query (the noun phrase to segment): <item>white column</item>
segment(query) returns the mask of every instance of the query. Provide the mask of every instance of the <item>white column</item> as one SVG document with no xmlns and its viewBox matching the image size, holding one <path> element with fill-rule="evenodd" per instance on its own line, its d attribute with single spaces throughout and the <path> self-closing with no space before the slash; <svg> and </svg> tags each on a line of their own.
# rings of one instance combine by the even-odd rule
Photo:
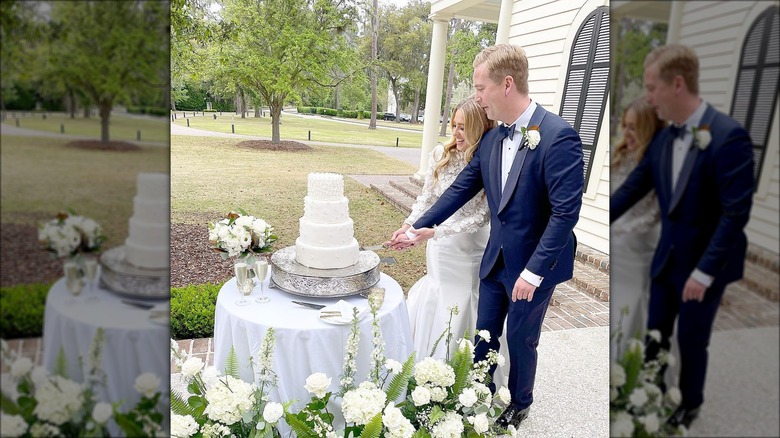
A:
<svg viewBox="0 0 780 438">
<path fill-rule="evenodd" d="M 679 43 L 683 12 L 684 5 L 682 1 L 673 1 L 671 4 L 667 35 L 666 44 L 674 44 Z"/>
<path fill-rule="evenodd" d="M 432 38 L 426 95 L 423 132 L 420 161 L 420 167 L 415 175 L 423 179 L 427 170 L 429 154 L 438 142 L 439 116 L 441 112 L 441 101 L 446 48 L 448 24 L 449 20 L 433 17 L 433 23 Z"/>
<path fill-rule="evenodd" d="M 513 9 L 514 0 L 501 0 L 498 24 L 496 36 L 496 44 L 508 43 L 509 37 L 509 32 L 511 25 L 512 7 Z"/>
</svg>

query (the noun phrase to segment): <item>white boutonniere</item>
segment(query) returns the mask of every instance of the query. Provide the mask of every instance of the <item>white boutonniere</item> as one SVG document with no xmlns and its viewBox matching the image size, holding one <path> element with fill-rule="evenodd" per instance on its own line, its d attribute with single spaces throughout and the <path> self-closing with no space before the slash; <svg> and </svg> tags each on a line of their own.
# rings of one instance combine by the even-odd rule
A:
<svg viewBox="0 0 780 438">
<path fill-rule="evenodd" d="M 528 144 L 530 150 L 534 150 L 539 143 L 541 139 L 538 125 L 534 125 L 527 128 L 521 126 L 522 135 L 526 140 Z"/>
<path fill-rule="evenodd" d="M 701 150 L 705 150 L 708 146 L 711 141 L 711 137 L 710 130 L 708 125 L 703 125 L 697 128 L 696 127 L 692 128 L 693 135 L 694 139 L 694 145 Z"/>
</svg>

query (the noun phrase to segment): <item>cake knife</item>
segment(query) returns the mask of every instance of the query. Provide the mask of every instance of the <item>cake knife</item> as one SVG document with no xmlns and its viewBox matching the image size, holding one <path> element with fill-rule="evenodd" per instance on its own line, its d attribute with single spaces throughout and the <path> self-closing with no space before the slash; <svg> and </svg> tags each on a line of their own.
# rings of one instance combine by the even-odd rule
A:
<svg viewBox="0 0 780 438">
<path fill-rule="evenodd" d="M 292 300 L 293 303 L 306 307 L 319 310 L 327 306 L 321 305 L 312 303 L 304 302 L 300 301 Z"/>
</svg>

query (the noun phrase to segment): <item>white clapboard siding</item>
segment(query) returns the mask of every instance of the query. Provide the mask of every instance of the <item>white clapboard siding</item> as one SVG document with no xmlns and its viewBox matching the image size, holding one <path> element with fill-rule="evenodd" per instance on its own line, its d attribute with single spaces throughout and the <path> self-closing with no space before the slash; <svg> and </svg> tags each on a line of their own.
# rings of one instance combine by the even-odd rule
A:
<svg viewBox="0 0 780 438">
<path fill-rule="evenodd" d="M 751 38 L 751 31 L 757 35 L 763 33 L 762 23 L 754 27 L 766 9 L 777 5 L 776 1 L 715 2 L 685 2 L 680 30 L 680 43 L 693 47 L 700 59 L 700 94 L 718 110 L 730 114 L 747 128 L 755 145 L 754 156 L 756 160 L 754 172 L 758 179 L 751 212 L 751 218 L 746 228 L 750 243 L 777 254 L 780 244 L 777 231 L 780 226 L 779 190 L 780 178 L 780 151 L 778 147 L 780 126 L 778 119 L 777 78 L 780 67 L 770 66 L 764 68 L 760 82 L 756 84 L 754 67 L 759 56 L 763 51 L 765 62 L 777 64 L 780 52 L 780 38 L 774 37 L 767 43 Z M 777 35 L 778 18 L 768 24 L 776 27 L 773 35 Z M 758 86 L 758 92 L 754 92 L 754 86 Z"/>
<path fill-rule="evenodd" d="M 608 6 L 608 0 L 521 0 L 514 3 L 508 42 L 524 47 L 529 61 L 529 90 L 533 99 L 550 111 L 560 115 L 562 106 L 567 112 L 566 121 L 581 123 L 578 131 L 586 146 L 584 152 L 589 166 L 587 186 L 579 221 L 575 229 L 579 242 L 604 253 L 609 253 L 609 147 L 608 103 L 604 106 L 607 90 L 608 68 L 594 70 L 590 76 L 591 86 L 602 84 L 604 89 L 601 93 L 590 93 L 584 103 L 584 110 L 577 111 L 579 96 L 572 109 L 563 104 L 564 88 L 577 34 L 586 19 L 601 6 Z M 607 43 L 598 52 L 598 62 L 608 61 L 608 28 L 604 28 Z M 573 96 L 577 88 L 576 77 L 584 75 L 584 70 L 573 71 L 575 78 L 571 83 L 568 96 Z M 578 53 L 571 64 L 587 62 L 587 53 Z M 608 15 L 605 20 L 608 27 Z"/>
</svg>

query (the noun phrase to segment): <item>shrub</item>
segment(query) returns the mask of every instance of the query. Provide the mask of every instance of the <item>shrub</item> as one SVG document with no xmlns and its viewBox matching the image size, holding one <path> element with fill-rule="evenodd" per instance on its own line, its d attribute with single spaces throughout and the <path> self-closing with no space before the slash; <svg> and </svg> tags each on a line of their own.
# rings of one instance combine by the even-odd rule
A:
<svg viewBox="0 0 780 438">
<path fill-rule="evenodd" d="M 0 288 L 0 337 L 6 339 L 42 336 L 43 328 L 45 301 L 52 283 L 34 283 Z"/>
<path fill-rule="evenodd" d="M 360 113 L 360 118 L 366 119 L 370 119 L 371 117 L 371 111 L 366 111 L 362 110 L 358 113 Z"/>
<path fill-rule="evenodd" d="M 174 339 L 204 338 L 213 336 L 215 307 L 216 299 L 222 284 L 207 283 L 199 285 L 190 285 L 186 287 L 171 289 L 171 295 L 170 336 Z"/>
<path fill-rule="evenodd" d="M 338 113 L 339 112 L 335 109 L 329 108 L 322 108 L 323 112 L 320 114 L 331 116 L 336 116 Z"/>
</svg>

